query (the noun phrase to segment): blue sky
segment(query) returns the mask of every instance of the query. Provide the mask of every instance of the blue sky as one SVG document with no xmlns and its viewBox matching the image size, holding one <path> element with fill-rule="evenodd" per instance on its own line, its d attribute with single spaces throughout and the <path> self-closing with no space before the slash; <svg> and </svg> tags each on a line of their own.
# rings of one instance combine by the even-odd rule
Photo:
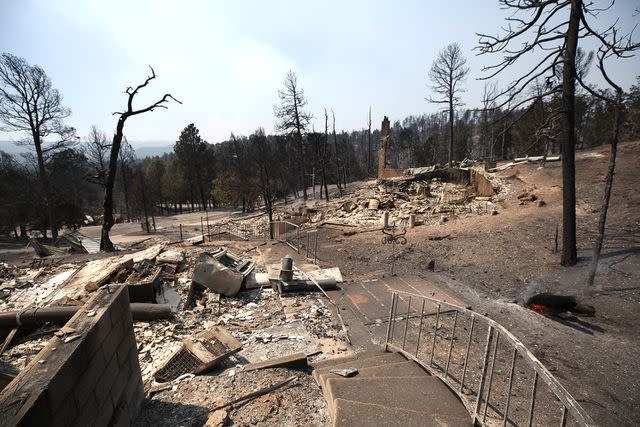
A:
<svg viewBox="0 0 640 427">
<path fill-rule="evenodd" d="M 260 126 L 270 133 L 274 130 L 273 106 L 287 70 L 294 70 L 299 76 L 315 120 L 315 130 L 324 129 L 323 107 L 336 111 L 336 128 L 347 130 L 365 128 L 368 108 L 372 106 L 374 127 L 378 127 L 384 114 L 394 121 L 409 115 L 435 111 L 439 108 L 423 99 L 430 94 L 427 72 L 438 51 L 450 42 L 460 42 L 471 69 L 463 99 L 467 106 L 479 106 L 483 83 L 478 80 L 482 66 L 497 61 L 498 57 L 476 56 L 477 32 L 497 33 L 507 14 L 495 0 L 455 1 L 174 1 L 22 1 L 0 0 L 0 52 L 12 52 L 45 69 L 73 112 L 68 121 L 83 137 L 94 123 L 111 135 L 117 121 L 111 113 L 122 109 L 127 99 L 121 91 L 144 80 L 150 63 L 159 77 L 136 99 L 140 107 L 170 92 L 184 103 L 169 105 L 169 109 L 134 117 L 126 123 L 125 134 L 139 145 L 173 142 L 185 126 L 193 121 L 210 143 L 226 139 L 231 132 L 247 135 Z M 629 30 L 640 18 L 632 15 L 640 1 L 618 0 L 614 8 L 594 21 L 601 28 L 619 17 L 622 28 Z M 627 90 L 640 72 L 640 58 L 611 63 L 611 73 Z M 498 80 L 503 84 L 526 66 L 526 61 Z M 0 139 L 17 139 L 17 135 L 0 134 Z"/>
</svg>

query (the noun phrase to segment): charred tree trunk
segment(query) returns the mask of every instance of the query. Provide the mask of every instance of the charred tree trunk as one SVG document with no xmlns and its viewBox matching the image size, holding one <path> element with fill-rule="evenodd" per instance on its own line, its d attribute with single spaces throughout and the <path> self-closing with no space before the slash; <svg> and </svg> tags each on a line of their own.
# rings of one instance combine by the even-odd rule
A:
<svg viewBox="0 0 640 427">
<path fill-rule="evenodd" d="M 115 248 L 109 237 L 109 233 L 114 224 L 113 209 L 113 192 L 117 168 L 117 163 L 123 136 L 124 125 L 127 117 L 124 114 L 119 117 L 115 133 L 112 142 L 109 167 L 105 189 L 105 196 L 103 206 L 103 224 L 101 234 L 100 251 L 115 252 Z"/>
<path fill-rule="evenodd" d="M 453 94 L 450 94 L 449 103 L 449 130 L 448 153 L 448 167 L 452 169 L 453 157 L 453 146 L 454 124 L 454 115 L 453 98 Z"/>
<path fill-rule="evenodd" d="M 48 218 L 52 236 L 54 239 L 58 237 L 58 231 L 54 205 L 53 201 L 53 197 L 45 167 L 40 135 L 39 132 L 34 131 L 32 134 L 36 151 L 36 154 L 38 166 L 38 175 L 39 179 L 45 199 L 45 205 L 47 209 Z M 46 227 L 44 237 L 46 238 Z"/>
<path fill-rule="evenodd" d="M 367 169 L 366 167 L 367 174 L 367 178 L 371 178 L 371 170 L 370 172 L 371 166 L 371 127 L 372 123 L 371 118 L 371 107 L 369 108 L 368 123 L 368 140 L 367 161 Z"/>
<path fill-rule="evenodd" d="M 581 0 L 572 0 L 569 22 L 566 39 L 563 62 L 563 93 L 562 98 L 563 108 L 562 121 L 563 125 L 562 144 L 563 220 L 562 253 L 561 262 L 562 266 L 574 266 L 577 262 L 576 221 L 575 159 L 575 92 L 576 76 L 575 61 L 577 50 L 580 17 L 582 5 Z"/>
<path fill-rule="evenodd" d="M 335 115 L 332 110 L 333 123 L 332 128 L 333 126 L 333 137 L 335 154 L 336 172 L 336 182 L 340 195 L 342 195 L 341 175 L 340 172 L 341 172 L 339 160 L 339 154 L 338 149 L 337 138 L 335 128 Z"/>
</svg>

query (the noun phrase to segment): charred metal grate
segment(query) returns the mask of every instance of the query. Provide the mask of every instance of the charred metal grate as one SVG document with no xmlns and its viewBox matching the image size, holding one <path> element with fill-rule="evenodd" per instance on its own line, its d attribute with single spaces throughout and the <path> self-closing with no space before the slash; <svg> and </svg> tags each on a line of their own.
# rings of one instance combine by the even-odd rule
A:
<svg viewBox="0 0 640 427">
<path fill-rule="evenodd" d="M 155 376 L 159 381 L 164 382 L 170 381 L 186 373 L 193 373 L 203 362 L 185 348 L 184 347 L 177 352 L 156 372 Z"/>
</svg>

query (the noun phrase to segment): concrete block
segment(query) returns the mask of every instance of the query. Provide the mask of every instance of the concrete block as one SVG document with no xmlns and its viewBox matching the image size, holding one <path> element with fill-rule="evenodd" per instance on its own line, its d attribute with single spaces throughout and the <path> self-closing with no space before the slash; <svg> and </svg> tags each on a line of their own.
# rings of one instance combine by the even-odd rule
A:
<svg viewBox="0 0 640 427">
<path fill-rule="evenodd" d="M 106 367 L 106 363 L 103 352 L 97 352 L 94 356 L 91 368 L 86 370 L 86 371 L 78 380 L 73 389 L 73 393 L 79 408 L 81 408 L 84 404 L 86 399 L 90 396 L 94 396 L 93 392 L 96 387 L 96 385 L 100 378 Z"/>
<path fill-rule="evenodd" d="M 73 424 L 78 414 L 78 409 L 75 402 L 73 395 L 69 394 L 62 404 L 59 405 L 53 413 L 53 415 L 46 425 L 54 427 L 61 426 L 65 426 Z"/>
<path fill-rule="evenodd" d="M 83 406 L 78 408 L 78 415 L 76 419 L 76 425 L 81 425 L 84 423 L 85 426 L 92 423 L 92 422 L 99 414 L 99 406 L 94 394 L 92 392 L 88 398 L 83 405 Z"/>
<path fill-rule="evenodd" d="M 113 384 L 118 374 L 117 358 L 114 353 L 96 384 L 95 393 L 96 397 L 98 401 L 103 401 L 109 398 L 109 395 Z"/>
</svg>

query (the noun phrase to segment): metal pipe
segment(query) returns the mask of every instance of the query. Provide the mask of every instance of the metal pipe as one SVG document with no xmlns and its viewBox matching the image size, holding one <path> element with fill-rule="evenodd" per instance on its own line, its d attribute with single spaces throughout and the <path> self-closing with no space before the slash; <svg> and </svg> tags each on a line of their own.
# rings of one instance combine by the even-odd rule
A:
<svg viewBox="0 0 640 427">
<path fill-rule="evenodd" d="M 415 354 L 416 358 L 418 354 L 422 328 L 423 325 L 424 311 L 426 300 L 423 299 L 422 302 L 421 315 L 420 319 L 418 335 Z"/>
<path fill-rule="evenodd" d="M 493 326 L 489 325 L 486 342 L 485 350 L 483 360 L 483 365 L 480 379 L 480 383 L 478 389 L 477 399 L 473 418 L 475 423 L 478 419 L 478 413 L 480 409 L 481 399 L 484 387 L 486 371 L 488 364 L 488 358 L 491 339 L 493 330 Z"/>
<path fill-rule="evenodd" d="M 465 359 L 463 367 L 463 372 L 461 380 L 460 389 L 460 393 L 463 393 L 464 383 L 466 374 L 467 366 L 472 338 L 475 322 L 475 316 L 471 315 L 471 324 L 470 331 L 467 344 L 466 349 Z"/>
<path fill-rule="evenodd" d="M 537 388 L 538 376 L 538 372 L 534 370 L 534 379 L 531 397 L 529 412 L 528 421 L 527 426 L 530 427 L 532 426 L 533 416 L 535 404 L 535 399 Z"/>
<path fill-rule="evenodd" d="M 37 325 L 49 322 L 60 323 L 65 323 L 75 315 L 77 311 L 82 309 L 82 306 L 61 306 L 57 307 L 31 308 L 26 310 L 8 311 L 0 313 L 0 328 L 10 327 L 11 328 L 22 325 L 30 326 Z M 142 303 L 130 303 L 131 312 L 134 320 L 151 320 L 171 317 L 171 309 L 169 305 L 162 304 Z"/>
<path fill-rule="evenodd" d="M 447 377 L 449 368 L 451 355 L 455 336 L 456 328 L 457 324 L 458 312 L 456 311 L 454 315 L 454 323 L 451 338 L 446 365 L 445 370 L 445 378 Z"/>
<path fill-rule="evenodd" d="M 433 339 L 429 366 L 433 366 L 433 362 L 435 347 L 436 340 L 438 332 L 438 328 L 440 313 L 440 308 L 441 308 L 440 304 L 437 304 L 437 310 L 435 328 L 434 333 L 434 337 Z"/>
<path fill-rule="evenodd" d="M 485 422 L 487 410 L 489 405 L 490 395 L 492 387 L 492 383 L 495 364 L 497 357 L 497 348 L 500 336 L 500 331 L 498 330 L 496 334 L 496 338 L 494 342 L 493 352 L 493 356 L 492 360 L 491 369 L 489 373 L 489 381 L 487 391 L 487 395 L 484 409 L 482 422 Z"/>
<path fill-rule="evenodd" d="M 507 427 L 506 426 L 508 417 L 509 406 L 510 408 L 511 393 L 512 389 L 515 365 L 517 354 L 517 348 L 514 347 L 513 352 L 511 368 L 510 372 L 508 389 L 507 394 L 507 399 L 504 413 L 503 422 L 503 426 Z"/>
<path fill-rule="evenodd" d="M 393 321 L 393 309 L 397 295 L 395 291 L 392 294 L 392 298 L 389 317 L 389 322 L 387 328 L 385 343 L 385 351 L 389 350 L 388 349 L 388 343 L 390 342 L 392 325 Z"/>
<path fill-rule="evenodd" d="M 407 312 L 406 317 L 405 328 L 403 338 L 403 342 L 402 349 L 404 350 L 406 342 L 406 339 L 408 328 L 409 319 L 411 302 L 411 297 L 409 297 L 408 304 Z"/>
</svg>

